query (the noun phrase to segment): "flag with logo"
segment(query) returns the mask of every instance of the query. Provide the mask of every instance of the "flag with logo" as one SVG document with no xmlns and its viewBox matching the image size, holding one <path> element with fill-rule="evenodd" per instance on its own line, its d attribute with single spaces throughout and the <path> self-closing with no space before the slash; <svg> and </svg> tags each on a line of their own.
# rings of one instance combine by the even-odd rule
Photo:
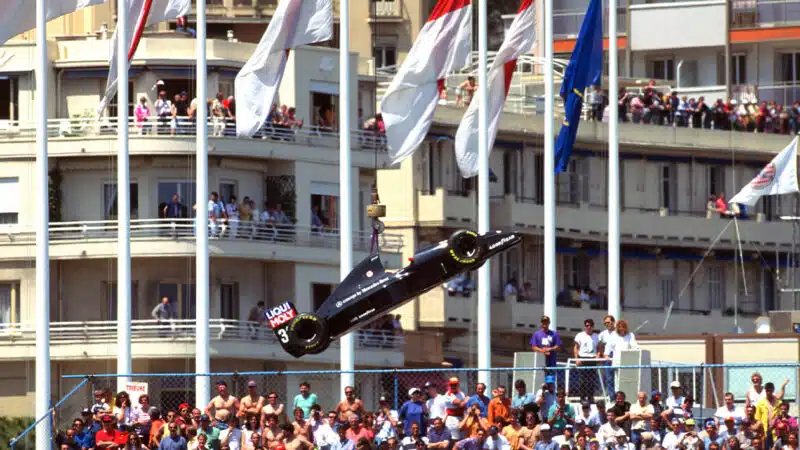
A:
<svg viewBox="0 0 800 450">
<path fill-rule="evenodd" d="M 237 95 L 237 109 L 236 132 L 239 137 L 251 137 L 262 127 L 269 113 L 276 94 L 280 85 L 290 50 L 298 46 L 327 41 L 333 38 L 333 9 L 332 0 L 280 0 L 267 28 L 253 54 L 237 75 L 235 81 L 235 91 Z"/>
<path fill-rule="evenodd" d="M 455 150 L 457 162 L 463 177 L 468 178 L 476 175 L 478 171 L 478 147 L 479 139 L 478 114 L 479 108 L 488 107 L 488 147 L 490 151 L 495 141 L 499 122 L 517 63 L 517 58 L 526 53 L 530 53 L 534 42 L 535 30 L 535 9 L 532 0 L 522 0 L 520 7 L 488 72 L 488 80 L 479 80 L 479 83 L 487 82 L 489 105 L 482 105 L 479 97 L 473 98 L 458 127 L 455 138 Z"/>
<path fill-rule="evenodd" d="M 165 21 L 188 15 L 191 9 L 191 0 L 125 0 L 128 7 L 126 30 L 126 46 L 129 50 L 127 61 L 130 65 L 145 27 Z M 117 92 L 117 44 L 118 34 L 116 30 L 110 42 L 109 72 L 106 90 L 98 108 L 98 115 L 102 114 L 109 102 Z"/>
<path fill-rule="evenodd" d="M 776 195 L 799 192 L 797 176 L 797 151 L 798 139 L 796 136 L 791 143 L 760 171 L 758 175 L 754 178 L 728 202 L 753 206 L 762 196 Z"/>
<path fill-rule="evenodd" d="M 3 5 L 0 8 L 0 46 L 11 38 L 36 27 L 36 11 L 35 2 L 31 0 L 2 0 Z M 87 7 L 104 3 L 109 0 L 50 0 L 46 2 L 46 20 L 49 21 Z"/>
<path fill-rule="evenodd" d="M 468 64 L 471 50 L 472 9 L 470 0 L 439 0 L 419 34 L 413 46 L 397 74 L 393 79 L 381 103 L 381 112 L 386 129 L 386 134 L 390 160 L 391 164 L 395 164 L 412 155 L 422 142 L 430 129 L 439 98 L 439 90 L 447 74 Z"/>
</svg>

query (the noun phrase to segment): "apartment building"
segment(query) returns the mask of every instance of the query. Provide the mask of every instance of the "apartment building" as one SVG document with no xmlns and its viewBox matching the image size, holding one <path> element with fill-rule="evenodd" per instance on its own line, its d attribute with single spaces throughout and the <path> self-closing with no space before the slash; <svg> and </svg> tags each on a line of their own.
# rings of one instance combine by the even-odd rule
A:
<svg viewBox="0 0 800 450">
<path fill-rule="evenodd" d="M 800 74 L 797 46 L 799 35 L 796 1 L 773 2 L 756 0 L 710 1 L 654 1 L 632 0 L 620 3 L 617 12 L 618 21 L 619 73 L 630 78 L 643 77 L 669 81 L 671 88 L 690 97 L 706 96 L 706 101 L 729 97 L 748 102 L 773 100 L 780 104 L 789 105 L 800 96 L 797 86 Z M 563 0 L 556 3 L 553 26 L 555 55 L 566 59 L 574 46 L 587 3 L 580 0 Z M 606 20 L 606 46 L 608 41 Z"/>
<path fill-rule="evenodd" d="M 622 315 L 639 334 L 729 333 L 737 326 L 753 332 L 753 319 L 771 310 L 796 309 L 795 295 L 781 290 L 787 287 L 786 259 L 796 244 L 792 224 L 779 220 L 780 215 L 796 215 L 798 196 L 763 198 L 738 225 L 707 208 L 710 194 L 735 193 L 792 139 L 784 136 L 620 124 L 621 175 Z M 495 258 L 491 263 L 492 289 L 493 364 L 509 363 L 513 349 L 525 348 L 543 313 L 543 117 L 504 113 L 489 164 L 495 179 L 490 185 L 492 229 L 513 229 L 527 234 L 523 245 Z M 607 125 L 585 121 L 579 130 L 577 149 L 568 172 L 556 176 L 558 327 L 568 339 L 581 329 L 585 318 L 593 318 L 598 327 L 606 310 L 607 260 Z M 405 256 L 441 239 L 457 228 L 477 226 L 476 181 L 461 178 L 454 159 L 453 138 L 464 109 L 440 106 L 432 133 L 416 154 L 395 171 L 378 171 L 378 187 L 389 208 L 388 229 L 403 236 Z M 401 309 L 406 327 L 445 334 L 442 350 L 445 356 L 468 364 L 475 359 L 476 292 L 442 289 L 433 290 Z M 739 241 L 742 246 L 744 263 L 735 263 Z M 782 281 L 775 281 L 776 259 L 781 267 Z M 413 187 L 402 190 L 388 188 L 400 185 Z"/>
<path fill-rule="evenodd" d="M 339 367 L 339 347 L 298 361 L 284 352 L 271 332 L 248 321 L 252 310 L 262 300 L 268 306 L 291 300 L 301 312 L 316 309 L 339 281 L 339 206 L 338 131 L 320 132 L 312 119 L 321 107 L 338 105 L 338 51 L 330 48 L 305 47 L 291 54 L 278 102 L 294 107 L 306 124 L 293 130 L 265 131 L 255 139 L 235 139 L 230 128 L 209 138 L 209 187 L 228 205 L 233 194 L 239 204 L 248 196 L 259 210 L 282 208 L 290 221 L 277 226 L 254 226 L 250 221 L 218 228 L 210 243 L 212 370 L 295 370 Z M 60 398 L 68 387 L 59 380 L 63 374 L 115 372 L 117 295 L 116 288 L 116 100 L 99 121 L 94 112 L 106 84 L 108 41 L 73 37 L 50 42 L 49 161 L 50 165 L 51 346 L 54 397 Z M 209 198 L 195 198 L 195 125 L 178 123 L 177 129 L 154 118 L 130 124 L 131 169 L 132 353 L 136 372 L 191 372 L 195 350 L 195 281 L 194 205 Z M 31 415 L 33 402 L 32 368 L 35 356 L 35 194 L 34 81 L 33 43 L 17 41 L 0 49 L 7 59 L 0 73 L 13 84 L 15 120 L 0 119 L 0 378 L 3 382 L 1 415 Z M 156 80 L 162 80 L 170 98 L 184 90 L 194 97 L 194 39 L 176 37 L 143 39 L 131 71 L 129 109 L 144 96 L 153 109 Z M 354 261 L 359 261 L 370 253 L 371 228 L 365 213 L 377 168 L 387 165 L 387 153 L 366 136 L 354 131 L 353 146 Z M 255 44 L 208 40 L 209 93 L 232 94 L 233 78 L 252 52 Z M 360 367 L 404 366 L 403 336 L 367 333 L 357 340 L 356 364 Z M 402 237 L 388 231 L 379 239 L 382 258 L 389 269 L 401 267 Z M 152 319 L 151 310 L 166 296 L 174 319 L 161 324 Z M 318 393 L 335 396 L 338 385 L 316 387 Z M 178 198 L 177 214 L 163 213 Z M 358 80 L 354 78 L 351 101 L 356 101 Z M 316 227 L 314 214 L 325 223 Z"/>
</svg>

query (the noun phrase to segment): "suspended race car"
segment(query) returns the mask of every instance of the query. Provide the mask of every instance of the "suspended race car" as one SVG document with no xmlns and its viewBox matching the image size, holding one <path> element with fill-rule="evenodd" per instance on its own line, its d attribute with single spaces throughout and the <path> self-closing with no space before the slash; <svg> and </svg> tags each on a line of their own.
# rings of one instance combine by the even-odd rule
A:
<svg viewBox="0 0 800 450">
<path fill-rule="evenodd" d="M 409 265 L 395 272 L 386 272 L 378 255 L 371 255 L 360 263 L 325 301 L 314 314 L 306 313 L 298 314 L 293 304 L 288 302 L 266 311 L 267 320 L 285 351 L 298 358 L 304 355 L 322 353 L 336 339 L 356 328 L 362 327 L 379 318 L 388 311 L 396 308 L 425 292 L 462 273 L 477 269 L 493 256 L 521 243 L 523 237 L 519 233 L 492 232 L 481 235 L 468 230 L 460 230 L 451 235 L 449 239 L 415 254 Z"/>
</svg>

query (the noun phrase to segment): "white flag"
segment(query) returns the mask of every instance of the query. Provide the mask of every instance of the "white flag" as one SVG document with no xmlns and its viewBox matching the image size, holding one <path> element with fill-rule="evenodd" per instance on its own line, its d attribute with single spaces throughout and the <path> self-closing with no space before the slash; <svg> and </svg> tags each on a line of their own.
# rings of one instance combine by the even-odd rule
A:
<svg viewBox="0 0 800 450">
<path fill-rule="evenodd" d="M 489 70 L 487 87 L 489 91 L 488 120 L 489 148 L 491 151 L 497 132 L 498 124 L 516 65 L 518 57 L 531 51 L 534 42 L 535 26 L 535 10 L 532 0 L 522 0 L 519 10 L 509 29 L 492 65 Z M 468 178 L 477 174 L 478 168 L 478 143 L 479 139 L 478 120 L 478 111 L 481 106 L 479 97 L 475 96 L 472 100 L 458 127 L 455 138 L 456 158 L 463 177 Z M 479 80 L 479 83 L 485 83 L 487 80 Z"/>
<path fill-rule="evenodd" d="M 470 0 L 439 0 L 390 86 L 381 103 L 381 112 L 385 126 L 391 164 L 395 164 L 412 155 L 425 138 L 431 125 L 439 98 L 438 91 L 439 80 L 443 81 L 447 74 L 467 65 L 470 60 L 472 19 Z"/>
<path fill-rule="evenodd" d="M 147 0 L 125 0 L 128 7 L 126 34 L 126 48 L 130 49 L 135 33 L 139 29 L 189 14 L 191 7 L 191 0 L 152 0 L 151 8 L 144 24 L 143 21 L 144 7 Z M 117 89 L 117 44 L 118 34 L 116 29 L 110 43 L 109 73 L 106 90 L 98 108 L 98 115 L 102 114 L 111 99 L 115 94 Z M 127 64 L 130 66 L 130 59 Z"/>
<path fill-rule="evenodd" d="M 799 192 L 797 177 L 797 148 L 798 140 L 796 136 L 792 142 L 761 170 L 759 174 L 746 185 L 742 190 L 729 200 L 729 202 L 753 206 L 763 195 L 776 195 Z"/>
<path fill-rule="evenodd" d="M 0 8 L 0 46 L 11 38 L 36 27 L 36 13 L 35 2 L 31 0 L 2 0 L 3 5 Z M 62 16 L 76 11 L 86 7 L 104 3 L 109 0 L 49 0 L 47 3 L 46 20 L 49 21 Z"/>
<path fill-rule="evenodd" d="M 280 0 L 275 12 L 254 53 L 241 70 L 235 80 L 235 91 L 237 99 L 237 135 L 241 137 L 252 137 L 264 123 L 270 110 L 282 78 L 289 50 L 298 46 L 331 40 L 333 36 L 333 6 L 331 0 Z"/>
</svg>

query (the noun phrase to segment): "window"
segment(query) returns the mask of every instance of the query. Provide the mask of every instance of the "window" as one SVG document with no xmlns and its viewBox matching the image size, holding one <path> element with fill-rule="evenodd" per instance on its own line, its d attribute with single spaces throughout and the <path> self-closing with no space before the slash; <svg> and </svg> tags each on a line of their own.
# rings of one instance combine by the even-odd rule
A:
<svg viewBox="0 0 800 450">
<path fill-rule="evenodd" d="M 713 195 L 717 195 L 724 192 L 724 171 L 722 167 L 708 167 L 708 196 Z"/>
<path fill-rule="evenodd" d="M 128 113 L 129 117 L 134 117 L 134 110 L 135 98 L 134 83 L 129 81 L 128 96 Z M 117 108 L 118 96 L 116 92 L 109 103 L 107 109 L 109 117 L 117 117 Z"/>
<path fill-rule="evenodd" d="M 504 171 L 504 194 L 509 195 L 517 195 L 518 171 L 517 169 L 518 165 L 518 160 L 519 152 L 509 150 L 504 153 L 504 161 L 503 165 Z"/>
<path fill-rule="evenodd" d="M 676 284 L 676 280 L 673 273 L 669 275 L 660 275 L 660 281 L 662 302 L 662 306 L 669 306 L 670 303 L 677 298 Z"/>
<path fill-rule="evenodd" d="M 117 183 L 107 183 L 103 185 L 103 211 L 105 220 L 113 220 L 117 218 Z M 131 206 L 130 211 L 131 215 L 131 219 L 136 219 L 139 215 L 139 185 L 135 183 L 131 183 L 129 188 L 131 197 Z"/>
<path fill-rule="evenodd" d="M 740 84 L 747 84 L 747 79 L 746 54 L 732 54 L 731 57 L 731 84 L 735 85 Z"/>
<path fill-rule="evenodd" d="M 707 269 L 707 275 L 708 293 L 710 304 L 710 308 L 713 310 L 722 310 L 725 304 L 725 290 L 724 271 L 722 266 L 709 266 Z"/>
<path fill-rule="evenodd" d="M 158 288 L 158 300 L 166 296 L 169 300 L 170 310 L 174 317 L 181 319 L 194 319 L 196 314 L 195 288 L 194 284 L 161 283 Z"/>
<path fill-rule="evenodd" d="M 117 282 L 105 282 L 106 289 L 107 309 L 106 319 L 110 321 L 116 321 L 118 316 L 118 297 Z M 137 311 L 138 311 L 138 285 L 136 281 L 133 281 L 131 287 L 131 319 L 135 320 L 139 319 Z"/>
<path fill-rule="evenodd" d="M 18 81 L 16 77 L 12 77 L 0 75 L 0 120 L 18 120 L 19 116 L 18 109 L 19 105 L 17 100 L 19 96 Z"/>
<path fill-rule="evenodd" d="M 320 131 L 325 132 L 335 132 L 338 128 L 338 107 L 339 99 L 338 94 L 316 92 L 312 92 L 311 98 L 312 104 L 313 124 L 319 127 Z"/>
<path fill-rule="evenodd" d="M 661 167 L 660 194 L 660 200 L 659 207 L 667 209 L 668 211 L 672 209 L 673 196 L 672 195 L 672 171 L 670 165 L 665 165 Z"/>
<path fill-rule="evenodd" d="M 577 204 L 579 200 L 579 188 L 578 158 L 572 158 L 568 164 L 567 171 L 556 175 L 556 202 L 562 204 Z"/>
<path fill-rule="evenodd" d="M 193 207 L 196 202 L 196 184 L 192 181 L 162 181 L 158 183 L 157 191 L 158 201 L 158 209 L 156 217 L 160 217 L 166 205 L 172 201 L 172 196 L 177 193 L 181 204 L 184 205 L 185 209 L 190 216 L 194 217 L 195 211 Z"/>
<path fill-rule="evenodd" d="M 780 58 L 776 61 L 778 65 L 777 72 L 778 81 L 790 84 L 793 84 L 800 80 L 800 52 L 788 52 L 786 53 L 780 53 Z"/>
<path fill-rule="evenodd" d="M 562 282 L 562 289 L 569 288 L 584 288 L 590 286 L 589 273 L 589 260 L 584 255 L 574 254 L 567 254 L 562 256 L 563 265 Z"/>
<path fill-rule="evenodd" d="M 338 228 L 338 196 L 312 194 L 311 198 L 312 212 L 316 212 L 323 225 L 325 228 L 336 229 Z"/>
<path fill-rule="evenodd" d="M 221 181 L 219 187 L 219 197 L 223 204 L 228 204 L 231 196 L 236 196 L 238 200 L 238 194 L 237 183 L 234 181 Z"/>
<path fill-rule="evenodd" d="M 372 51 L 373 53 L 373 57 L 375 60 L 375 67 L 380 68 L 394 66 L 397 64 L 396 53 L 396 48 L 393 46 L 380 46 L 378 47 L 374 47 Z"/>
<path fill-rule="evenodd" d="M 648 67 L 648 72 L 647 77 L 660 80 L 675 80 L 675 69 L 674 60 L 671 58 L 659 58 L 661 59 L 650 60 Z"/>
<path fill-rule="evenodd" d="M 312 283 L 312 292 L 313 310 L 315 311 L 319 309 L 325 301 L 333 292 L 336 286 L 332 284 L 328 284 Z"/>
<path fill-rule="evenodd" d="M 222 319 L 233 320 L 239 320 L 239 308 L 238 283 L 223 283 L 220 287 L 220 316 Z"/>
<path fill-rule="evenodd" d="M 15 177 L 0 178 L 0 225 L 17 224 L 19 219 L 20 199 L 19 178 Z"/>
<path fill-rule="evenodd" d="M 536 180 L 535 183 L 535 187 L 534 200 L 536 204 L 543 204 L 544 192 L 544 163 L 543 154 L 537 153 L 534 157 L 534 171 Z"/>
<path fill-rule="evenodd" d="M 20 295 L 19 282 L 10 282 L 4 281 L 0 283 L 0 331 L 4 328 L 6 323 L 7 324 L 19 323 L 21 314 L 19 293 Z"/>
</svg>

